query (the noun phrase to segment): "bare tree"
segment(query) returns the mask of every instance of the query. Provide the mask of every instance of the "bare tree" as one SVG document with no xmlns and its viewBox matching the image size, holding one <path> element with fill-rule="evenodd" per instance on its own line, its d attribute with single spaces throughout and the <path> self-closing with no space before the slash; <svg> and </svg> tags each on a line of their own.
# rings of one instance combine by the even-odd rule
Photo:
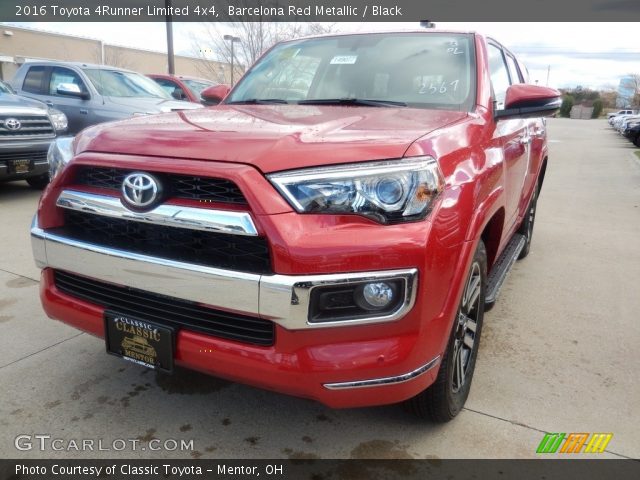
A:
<svg viewBox="0 0 640 480">
<path fill-rule="evenodd" d="M 102 47 L 99 43 L 95 48 L 92 56 L 93 58 L 93 62 L 97 64 L 102 64 L 104 60 L 104 65 L 127 69 L 135 69 L 135 62 L 131 60 L 127 54 L 127 48 L 104 44 Z M 102 50 L 104 50 L 104 59 L 102 57 Z"/>
<path fill-rule="evenodd" d="M 233 49 L 234 62 L 234 77 L 237 78 L 269 48 L 279 41 L 310 35 L 329 33 L 334 30 L 336 24 L 322 23 L 260 22 L 240 22 L 218 23 L 202 23 L 200 30 L 197 34 L 192 34 L 192 53 L 201 60 L 196 65 L 202 75 L 220 82 L 229 82 L 229 70 L 222 69 L 220 63 L 231 64 L 231 42 L 224 40 L 224 34 L 230 34 L 239 38 L 240 42 L 235 42 Z"/>
</svg>

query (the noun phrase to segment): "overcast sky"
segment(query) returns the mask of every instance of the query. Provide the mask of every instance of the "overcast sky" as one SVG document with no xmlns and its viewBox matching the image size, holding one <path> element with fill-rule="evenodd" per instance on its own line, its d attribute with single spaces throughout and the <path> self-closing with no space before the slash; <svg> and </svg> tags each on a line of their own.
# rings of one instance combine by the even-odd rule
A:
<svg viewBox="0 0 640 480">
<path fill-rule="evenodd" d="M 620 77 L 629 73 L 640 73 L 640 44 L 637 40 L 640 24 L 635 23 L 447 23 L 437 23 L 437 28 L 446 28 L 478 31 L 493 37 L 514 51 L 526 64 L 533 80 L 545 86 L 549 70 L 549 87 L 571 87 L 579 85 L 590 88 L 617 87 Z M 107 43 L 166 52 L 166 35 L 164 23 L 69 23 L 16 23 L 15 25 L 100 39 Z M 193 54 L 193 36 L 199 25 L 192 23 L 174 23 L 174 49 L 177 54 Z M 364 23 L 338 23 L 333 25 L 337 31 L 349 31 L 401 29 L 416 29 L 417 23 Z"/>
</svg>

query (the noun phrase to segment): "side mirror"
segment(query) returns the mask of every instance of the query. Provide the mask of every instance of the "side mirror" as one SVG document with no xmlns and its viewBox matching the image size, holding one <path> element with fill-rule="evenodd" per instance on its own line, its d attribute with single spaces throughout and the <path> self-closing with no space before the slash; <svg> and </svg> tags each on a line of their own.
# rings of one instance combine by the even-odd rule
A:
<svg viewBox="0 0 640 480">
<path fill-rule="evenodd" d="M 534 85 L 520 84 L 510 86 L 507 90 L 505 100 L 505 108 L 495 112 L 495 119 L 516 118 L 525 118 L 550 116 L 557 112 L 560 107 L 562 102 L 560 92 L 551 88 Z"/>
<path fill-rule="evenodd" d="M 206 105 L 216 105 L 220 103 L 227 95 L 231 89 L 229 85 L 225 84 L 221 84 L 209 87 L 201 91 L 201 97 Z"/>
<path fill-rule="evenodd" d="M 74 97 L 82 99 L 88 99 L 89 95 L 87 92 L 83 92 L 79 86 L 75 84 L 71 83 L 59 83 L 56 89 L 56 94 Z"/>
</svg>

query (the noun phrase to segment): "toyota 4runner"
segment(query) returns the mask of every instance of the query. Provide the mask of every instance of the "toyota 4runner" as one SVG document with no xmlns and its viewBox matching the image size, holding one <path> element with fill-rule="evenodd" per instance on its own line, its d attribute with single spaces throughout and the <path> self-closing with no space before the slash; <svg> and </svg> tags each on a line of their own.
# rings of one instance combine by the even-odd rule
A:
<svg viewBox="0 0 640 480">
<path fill-rule="evenodd" d="M 561 106 L 557 90 L 527 84 L 527 70 L 506 47 L 479 34 L 438 31 L 411 32 L 335 35 L 281 42 L 266 52 L 231 91 L 219 85 L 202 94 L 222 103 L 212 108 L 144 117 L 89 128 L 72 140 L 59 139 L 49 152 L 53 181 L 44 193 L 31 231 L 36 264 L 42 268 L 41 300 L 47 315 L 105 339 L 110 354 L 166 372 L 177 365 L 342 408 L 407 401 L 417 415 L 445 422 L 460 412 L 470 390 L 486 306 L 491 306 L 512 263 L 529 253 L 538 198 L 547 165 L 545 117 Z M 137 344 L 148 338 L 145 362 L 127 355 L 121 344 Z"/>
</svg>

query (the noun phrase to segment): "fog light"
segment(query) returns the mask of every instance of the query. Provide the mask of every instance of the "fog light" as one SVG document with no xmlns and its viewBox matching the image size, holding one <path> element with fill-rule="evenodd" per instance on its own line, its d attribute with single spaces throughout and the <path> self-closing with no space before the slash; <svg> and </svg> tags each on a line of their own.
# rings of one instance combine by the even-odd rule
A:
<svg viewBox="0 0 640 480">
<path fill-rule="evenodd" d="M 394 299 L 394 291 L 393 286 L 385 282 L 377 282 L 375 283 L 369 283 L 365 284 L 355 292 L 355 298 L 357 305 L 366 310 L 381 310 L 391 304 Z"/>
</svg>

